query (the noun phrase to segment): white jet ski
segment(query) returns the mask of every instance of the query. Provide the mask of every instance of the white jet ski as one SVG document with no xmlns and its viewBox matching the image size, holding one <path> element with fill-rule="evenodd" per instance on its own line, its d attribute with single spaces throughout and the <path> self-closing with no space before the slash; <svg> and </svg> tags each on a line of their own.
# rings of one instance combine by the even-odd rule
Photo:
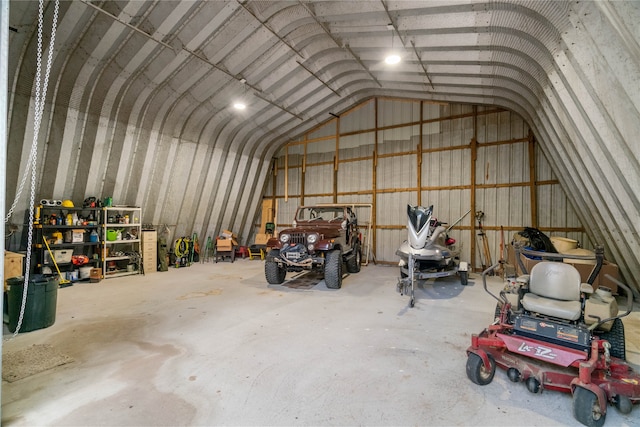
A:
<svg viewBox="0 0 640 427">
<path fill-rule="evenodd" d="M 401 276 L 397 285 L 397 291 L 402 295 L 410 295 L 410 306 L 413 307 L 415 303 L 414 290 L 416 280 L 423 280 L 458 275 L 463 286 L 468 284 L 468 263 L 459 261 L 459 250 L 455 249 L 455 240 L 447 236 L 449 230 L 464 218 L 469 212 L 464 215 L 448 228 L 443 225 L 447 225 L 433 217 L 433 204 L 429 208 L 407 205 L 408 227 L 408 240 L 404 241 L 395 253 L 401 258 L 399 264 Z"/>
</svg>

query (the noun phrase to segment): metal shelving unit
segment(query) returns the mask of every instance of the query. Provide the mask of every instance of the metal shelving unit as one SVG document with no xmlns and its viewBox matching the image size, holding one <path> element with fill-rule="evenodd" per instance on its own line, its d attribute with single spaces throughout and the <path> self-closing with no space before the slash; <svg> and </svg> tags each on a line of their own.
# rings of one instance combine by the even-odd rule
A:
<svg viewBox="0 0 640 427">
<path fill-rule="evenodd" d="M 142 235 L 141 208 L 129 206 L 114 206 L 112 207 L 103 207 L 102 238 L 102 257 L 103 275 L 104 279 L 138 274 L 142 273 L 141 252 L 141 239 Z"/>
<path fill-rule="evenodd" d="M 53 274 L 57 273 L 53 260 L 55 259 L 57 266 L 62 274 L 75 268 L 71 260 L 72 255 L 85 255 L 90 259 L 88 265 L 99 268 L 100 262 L 99 252 L 100 246 L 99 236 L 95 241 L 91 241 L 90 236 L 91 231 L 100 231 L 101 217 L 101 208 L 78 207 L 48 206 L 39 205 L 35 208 L 37 213 L 34 223 L 34 241 L 33 250 L 34 256 L 31 267 L 31 272 L 49 273 Z M 75 230 L 83 230 L 77 241 L 68 238 L 66 234 Z M 75 224 L 67 224 L 66 219 L 67 214 L 76 214 L 79 222 Z M 46 238 L 53 256 L 52 258 L 44 242 Z M 54 219 L 59 217 L 63 218 L 64 223 L 56 223 Z M 55 236 L 56 232 L 65 237 L 59 237 L 57 243 Z M 57 260 L 55 254 L 59 255 Z"/>
</svg>

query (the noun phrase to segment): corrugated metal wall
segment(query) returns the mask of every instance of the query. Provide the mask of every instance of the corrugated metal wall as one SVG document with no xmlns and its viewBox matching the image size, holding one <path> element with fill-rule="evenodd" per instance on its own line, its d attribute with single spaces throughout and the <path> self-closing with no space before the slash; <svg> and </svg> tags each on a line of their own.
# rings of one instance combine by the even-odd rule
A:
<svg viewBox="0 0 640 427">
<path fill-rule="evenodd" d="M 169 224 L 172 234 L 197 233 L 213 235 L 225 227 L 235 230 L 243 243 L 251 243 L 261 198 L 267 190 L 274 153 L 306 132 L 305 139 L 332 146 L 328 140 L 340 127 L 339 147 L 377 139 L 379 154 L 400 148 L 386 146 L 385 138 L 415 147 L 421 134 L 423 147 L 469 142 L 468 116 L 424 123 L 419 135 L 393 126 L 398 117 L 445 117 L 439 110 L 469 111 L 471 104 L 502 108 L 523 116 L 537 139 L 536 186 L 500 184 L 505 158 L 495 159 L 481 143 L 508 133 L 501 117 L 478 119 L 477 147 L 450 153 L 452 163 L 477 155 L 486 159 L 469 178 L 458 178 L 476 189 L 458 197 L 496 204 L 509 197 L 534 200 L 539 207 L 529 220 L 553 231 L 581 236 L 578 217 L 593 240 L 604 244 L 607 257 L 618 264 L 625 280 L 640 290 L 640 157 L 636 142 L 640 129 L 640 38 L 637 30 L 640 14 L 636 1 L 562 1 L 360 2 L 356 14 L 350 2 L 301 1 L 121 1 L 61 1 L 49 90 L 39 140 L 37 198 L 71 198 L 77 203 L 87 196 L 113 196 L 118 203 L 142 205 L 145 223 Z M 12 0 L 10 9 L 8 75 L 7 204 L 13 200 L 26 163 L 33 132 L 38 6 L 36 1 Z M 380 65 L 380 54 L 394 44 L 387 26 L 390 20 L 404 44 L 404 59 L 393 71 Z M 339 153 L 338 186 L 328 195 L 310 196 L 309 201 L 367 197 L 342 192 L 346 153 Z M 373 103 L 352 106 L 382 95 L 444 103 L 421 105 L 378 98 L 383 107 L 377 117 Z M 428 183 L 438 175 L 424 162 L 418 172 L 429 172 L 415 198 L 438 197 Z M 372 159 L 369 151 L 361 163 L 371 162 L 372 185 L 378 184 L 378 163 L 394 164 L 391 156 Z M 12 226 L 24 231 L 25 197 L 21 198 Z M 228 108 L 238 96 L 249 102 L 243 114 Z M 339 114 L 342 118 L 311 132 L 329 114 Z M 52 22 L 54 1 L 46 1 L 44 23 Z M 560 210 L 567 213 L 564 219 L 548 216 Z M 487 223 L 502 221 L 491 217 L 487 206 Z M 10 238 L 9 249 L 22 249 Z M 542 151 L 550 163 L 541 165 Z M 362 136 L 359 129 L 374 129 Z M 50 39 L 46 28 L 45 48 Z"/>
<path fill-rule="evenodd" d="M 502 109 L 459 104 L 438 104 L 402 99 L 379 98 L 367 101 L 344 114 L 338 119 L 333 119 L 284 148 L 279 154 L 277 175 L 271 179 L 264 197 L 276 199 L 278 208 L 278 229 L 289 226 L 298 203 L 371 203 L 374 208 L 374 251 L 377 261 L 397 263 L 396 249 L 406 237 L 406 204 L 433 205 L 437 219 L 451 223 L 464 216 L 463 220 L 449 233 L 462 248 L 462 258 L 480 267 L 480 251 L 476 249 L 478 228 L 475 212 L 484 212 L 483 225 L 489 241 L 493 262 L 500 258 L 501 228 L 508 243 L 514 233 L 526 227 L 535 226 L 551 236 L 569 237 L 579 241 L 584 248 L 593 247 L 544 156 L 537 147 L 526 123 L 518 114 Z M 369 218 L 369 208 L 359 207 L 359 214 L 363 222 Z"/>
</svg>

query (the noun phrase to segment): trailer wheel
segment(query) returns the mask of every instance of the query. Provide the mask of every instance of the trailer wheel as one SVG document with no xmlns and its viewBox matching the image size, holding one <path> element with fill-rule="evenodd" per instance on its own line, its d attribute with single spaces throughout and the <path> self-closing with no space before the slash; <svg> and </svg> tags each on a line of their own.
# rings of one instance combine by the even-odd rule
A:
<svg viewBox="0 0 640 427">
<path fill-rule="evenodd" d="M 278 262 L 266 260 L 265 265 L 265 275 L 266 279 L 269 284 L 283 284 L 286 274 L 286 268 L 281 266 Z M 269 254 L 269 258 L 278 257 L 280 252 L 276 250 L 271 250 Z"/>
<path fill-rule="evenodd" d="M 468 272 L 466 271 L 460 271 L 458 272 L 460 279 L 462 287 L 463 286 L 467 286 L 468 284 Z"/>
<path fill-rule="evenodd" d="M 589 390 L 579 386 L 575 388 L 573 395 L 573 412 L 574 418 L 583 424 L 588 427 L 600 427 L 604 425 L 606 414 L 601 411 L 596 394 Z"/>
<path fill-rule="evenodd" d="M 466 366 L 466 372 L 469 379 L 474 383 L 480 385 L 486 385 L 491 383 L 495 373 L 496 365 L 492 357 L 488 354 L 489 364 L 488 370 L 484 365 L 481 357 L 474 353 L 469 353 Z"/>
<path fill-rule="evenodd" d="M 611 346 L 610 353 L 611 356 L 624 360 L 626 360 L 625 339 L 624 326 L 621 319 L 618 318 L 614 320 L 612 327 L 608 332 L 604 332 L 600 334 L 600 338 L 609 342 Z"/>
<path fill-rule="evenodd" d="M 327 252 L 325 256 L 324 273 L 325 281 L 327 288 L 334 289 L 340 289 L 342 284 L 342 255 L 340 250 L 332 250 Z"/>
</svg>

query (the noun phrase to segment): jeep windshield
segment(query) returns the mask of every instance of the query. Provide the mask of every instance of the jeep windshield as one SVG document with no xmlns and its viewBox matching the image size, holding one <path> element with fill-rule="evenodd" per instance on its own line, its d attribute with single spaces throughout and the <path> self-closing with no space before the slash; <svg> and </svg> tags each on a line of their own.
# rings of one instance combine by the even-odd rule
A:
<svg viewBox="0 0 640 427">
<path fill-rule="evenodd" d="M 320 207 L 316 206 L 314 207 L 303 207 L 299 208 L 296 217 L 296 221 L 325 221 L 344 220 L 344 207 Z"/>
</svg>

